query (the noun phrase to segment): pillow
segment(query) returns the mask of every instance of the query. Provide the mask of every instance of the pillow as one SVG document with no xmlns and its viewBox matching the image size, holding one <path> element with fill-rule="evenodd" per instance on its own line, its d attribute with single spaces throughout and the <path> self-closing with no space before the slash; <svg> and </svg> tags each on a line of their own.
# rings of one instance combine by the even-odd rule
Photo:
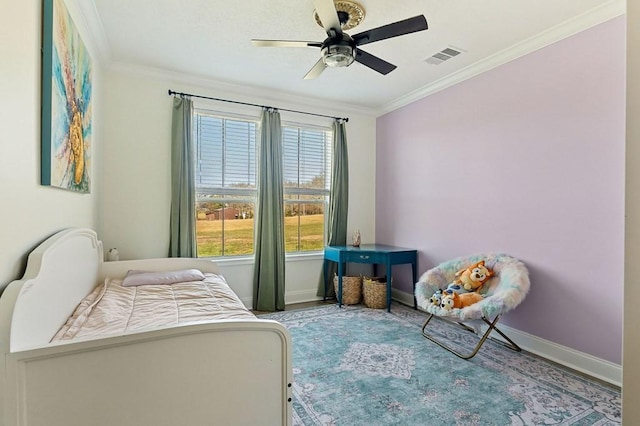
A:
<svg viewBox="0 0 640 426">
<path fill-rule="evenodd" d="M 133 270 L 130 270 L 125 277 L 122 283 L 123 286 L 158 285 L 162 285 L 193 281 L 200 281 L 205 278 L 203 273 L 197 269 L 185 269 L 187 270 L 182 270 L 158 272 L 149 272 Z"/>
</svg>

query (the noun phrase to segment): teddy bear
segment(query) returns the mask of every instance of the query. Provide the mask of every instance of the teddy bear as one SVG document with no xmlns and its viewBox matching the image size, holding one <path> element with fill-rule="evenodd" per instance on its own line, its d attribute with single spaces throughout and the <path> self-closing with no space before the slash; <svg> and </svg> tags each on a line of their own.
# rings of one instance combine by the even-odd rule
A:
<svg viewBox="0 0 640 426">
<path fill-rule="evenodd" d="M 456 280 L 449 286 L 457 284 L 469 292 L 474 291 L 479 291 L 486 282 L 494 275 L 493 271 L 485 266 L 485 261 L 483 260 L 455 273 Z"/>
<path fill-rule="evenodd" d="M 483 300 L 483 296 L 481 294 L 474 292 L 459 294 L 454 292 L 444 294 L 441 301 L 440 307 L 446 311 L 449 311 L 453 309 L 461 309 Z"/>
</svg>

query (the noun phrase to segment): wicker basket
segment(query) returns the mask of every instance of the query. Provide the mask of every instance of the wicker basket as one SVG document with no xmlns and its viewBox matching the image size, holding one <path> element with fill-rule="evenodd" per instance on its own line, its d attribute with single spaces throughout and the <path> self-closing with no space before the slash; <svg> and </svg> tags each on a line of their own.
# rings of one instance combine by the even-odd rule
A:
<svg viewBox="0 0 640 426">
<path fill-rule="evenodd" d="M 342 276 L 342 303 L 348 305 L 352 305 L 359 304 L 361 299 L 362 293 L 362 276 Z M 336 299 L 338 296 L 338 278 L 336 274 L 334 277 L 334 288 L 336 295 Z"/>
<path fill-rule="evenodd" d="M 387 294 L 386 277 L 363 277 L 363 296 L 365 307 L 376 309 L 383 309 L 387 307 Z"/>
</svg>

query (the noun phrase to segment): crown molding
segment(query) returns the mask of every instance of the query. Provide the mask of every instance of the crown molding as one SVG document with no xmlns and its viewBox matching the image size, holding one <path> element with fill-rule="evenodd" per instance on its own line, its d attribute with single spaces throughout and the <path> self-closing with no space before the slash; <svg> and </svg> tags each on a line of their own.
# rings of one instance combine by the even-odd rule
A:
<svg viewBox="0 0 640 426">
<path fill-rule="evenodd" d="M 466 67 L 407 94 L 385 105 L 376 111 L 378 116 L 385 114 L 471 78 L 485 72 L 559 41 L 626 13 L 626 0 L 611 0 L 578 16 L 565 21 L 547 30 Z"/>
<path fill-rule="evenodd" d="M 103 27 L 93 0 L 64 0 L 70 14 L 73 18 L 75 24 L 83 38 L 83 41 L 91 53 L 94 60 L 101 64 L 108 64 L 111 59 L 111 51 Z"/>
<path fill-rule="evenodd" d="M 109 44 L 93 0 L 65 0 L 68 9 L 94 59 L 108 69 L 123 73 L 152 76 L 173 81 L 177 84 L 191 84 L 204 87 L 224 90 L 252 98 L 259 97 L 276 102 L 285 102 L 311 109 L 329 111 L 331 115 L 349 113 L 377 117 L 402 107 L 542 48 L 626 13 L 626 0 L 610 0 L 576 17 L 565 21 L 560 24 L 444 77 L 381 106 L 371 108 L 345 103 L 339 103 L 339 111 L 336 111 L 336 103 L 331 101 L 284 93 L 271 89 L 243 85 L 157 68 L 113 62 Z"/>
<path fill-rule="evenodd" d="M 108 71 L 124 74 L 154 78 L 167 81 L 181 86 L 190 85 L 222 91 L 246 99 L 262 99 L 259 103 L 271 104 L 275 107 L 285 108 L 282 102 L 299 109 L 304 109 L 333 116 L 355 114 L 376 117 L 377 113 L 375 109 L 340 102 L 338 108 L 335 102 L 284 93 L 277 90 L 238 84 L 209 78 L 192 74 L 187 74 L 155 67 L 136 65 L 120 62 L 110 62 Z"/>
</svg>

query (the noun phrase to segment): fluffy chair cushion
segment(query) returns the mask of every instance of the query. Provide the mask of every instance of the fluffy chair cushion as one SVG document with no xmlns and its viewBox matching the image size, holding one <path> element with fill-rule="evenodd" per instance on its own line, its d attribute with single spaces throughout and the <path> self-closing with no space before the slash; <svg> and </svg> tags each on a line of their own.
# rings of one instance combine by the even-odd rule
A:
<svg viewBox="0 0 640 426">
<path fill-rule="evenodd" d="M 459 258 L 442 263 L 424 273 L 416 284 L 415 294 L 419 308 L 435 315 L 453 317 L 461 320 L 478 319 L 482 317 L 493 318 L 514 308 L 521 303 L 529 291 L 530 284 L 527 267 L 521 261 L 505 254 L 480 254 L 471 256 Z M 485 284 L 480 292 L 485 296 L 484 300 L 462 309 L 454 309 L 447 311 L 430 303 L 430 298 L 437 289 L 445 289 L 455 278 L 455 273 L 481 260 L 485 260 L 485 265 L 496 274 Z"/>
</svg>

